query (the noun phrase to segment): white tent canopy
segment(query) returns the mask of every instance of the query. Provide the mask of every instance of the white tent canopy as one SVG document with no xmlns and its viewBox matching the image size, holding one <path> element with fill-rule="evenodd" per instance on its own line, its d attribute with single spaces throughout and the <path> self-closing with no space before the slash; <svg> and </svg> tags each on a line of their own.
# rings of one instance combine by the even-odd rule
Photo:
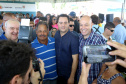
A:
<svg viewBox="0 0 126 84">
<path fill-rule="evenodd" d="M 22 2 L 48 2 L 52 3 L 55 2 L 53 3 L 66 2 L 74 2 L 87 1 L 114 1 L 115 3 L 115 1 L 123 3 L 125 1 L 123 0 L 0 0 L 1 1 L 10 1 L 17 2 L 15 1 Z"/>
</svg>

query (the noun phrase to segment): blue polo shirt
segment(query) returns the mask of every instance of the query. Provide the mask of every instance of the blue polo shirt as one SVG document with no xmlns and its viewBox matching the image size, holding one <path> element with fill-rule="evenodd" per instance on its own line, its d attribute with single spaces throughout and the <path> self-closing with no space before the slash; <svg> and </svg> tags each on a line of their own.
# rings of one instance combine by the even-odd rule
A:
<svg viewBox="0 0 126 84">
<path fill-rule="evenodd" d="M 0 40 L 7 40 L 7 39 L 4 34 L 6 33 L 4 31 L 3 33 L 0 37 Z"/>
<path fill-rule="evenodd" d="M 43 80 L 52 80 L 57 78 L 58 76 L 57 77 L 56 64 L 56 60 L 55 45 L 55 39 L 51 37 L 48 37 L 48 44 L 46 45 L 39 43 L 39 40 L 38 42 L 37 38 L 31 43 L 32 47 L 36 50 L 36 57 L 42 59 L 44 63 L 44 67 L 46 72 Z"/>
<path fill-rule="evenodd" d="M 69 31 L 63 36 L 61 38 L 60 31 L 57 31 L 55 35 L 55 43 L 56 55 L 57 69 L 58 76 L 62 76 L 66 78 L 67 79 L 70 77 L 72 65 L 73 59 L 72 60 L 72 55 L 80 53 L 79 52 L 79 38 L 73 34 Z"/>
</svg>

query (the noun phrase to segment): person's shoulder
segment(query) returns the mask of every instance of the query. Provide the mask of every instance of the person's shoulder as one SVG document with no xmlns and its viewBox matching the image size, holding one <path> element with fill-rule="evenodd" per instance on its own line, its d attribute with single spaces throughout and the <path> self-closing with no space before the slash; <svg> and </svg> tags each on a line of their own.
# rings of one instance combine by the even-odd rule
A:
<svg viewBox="0 0 126 84">
<path fill-rule="evenodd" d="M 69 37 L 72 38 L 77 38 L 75 39 L 80 38 L 71 32 L 69 32 Z"/>
<path fill-rule="evenodd" d="M 112 79 L 112 84 L 126 84 L 126 83 L 123 77 L 119 76 L 118 77 L 113 80 Z"/>
<path fill-rule="evenodd" d="M 98 38 L 103 38 L 102 35 L 95 32 L 94 31 L 94 36 Z"/>
<path fill-rule="evenodd" d="M 51 41 L 55 41 L 55 38 L 51 37 L 49 37 L 47 38 Z"/>
<path fill-rule="evenodd" d="M 0 40 L 2 40 L 2 34 L 0 37 Z"/>
<path fill-rule="evenodd" d="M 105 42 L 105 40 L 101 34 L 98 34 L 94 32 L 94 36 L 92 37 L 94 37 L 99 41 Z"/>
<path fill-rule="evenodd" d="M 4 34 L 6 33 L 4 33 L 0 36 L 0 40 L 7 40 L 7 39 Z"/>
<path fill-rule="evenodd" d="M 35 39 L 30 43 L 33 45 L 37 42 L 37 38 Z"/>
<path fill-rule="evenodd" d="M 55 34 L 54 38 L 55 37 L 56 37 L 60 35 L 60 31 L 58 30 Z"/>
</svg>

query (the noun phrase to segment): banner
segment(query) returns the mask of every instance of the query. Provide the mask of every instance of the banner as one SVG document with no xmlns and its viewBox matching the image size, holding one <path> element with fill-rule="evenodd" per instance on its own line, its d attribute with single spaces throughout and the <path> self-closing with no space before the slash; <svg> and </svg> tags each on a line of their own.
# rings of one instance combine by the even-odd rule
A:
<svg viewBox="0 0 126 84">
<path fill-rule="evenodd" d="M 36 9 L 35 4 L 30 4 L 16 3 L 0 3 L 0 11 L 17 11 L 28 12 L 32 12 L 36 11 Z"/>
</svg>

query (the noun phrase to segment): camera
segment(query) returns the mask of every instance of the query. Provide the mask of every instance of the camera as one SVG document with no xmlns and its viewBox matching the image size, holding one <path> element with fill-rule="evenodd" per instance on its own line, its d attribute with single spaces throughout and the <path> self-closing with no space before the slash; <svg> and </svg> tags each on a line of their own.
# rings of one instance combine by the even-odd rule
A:
<svg viewBox="0 0 126 84">
<path fill-rule="evenodd" d="M 102 63 L 107 62 L 111 62 L 115 60 L 116 58 L 116 56 L 113 56 L 109 55 L 109 52 L 113 50 L 115 50 L 115 48 L 111 46 L 107 45 L 91 45 L 89 46 L 84 46 L 83 49 L 83 61 L 87 63 L 99 63 L 104 62 Z"/>
<path fill-rule="evenodd" d="M 39 62 L 37 59 L 38 58 L 33 58 L 32 62 L 33 68 L 35 72 L 39 71 L 40 75 L 41 78 L 37 80 L 39 80 L 39 84 L 40 84 L 40 81 L 43 81 L 42 73 L 40 69 Z"/>
<path fill-rule="evenodd" d="M 33 68 L 35 72 L 40 70 L 39 63 L 39 62 L 35 57 L 32 61 Z"/>
</svg>

